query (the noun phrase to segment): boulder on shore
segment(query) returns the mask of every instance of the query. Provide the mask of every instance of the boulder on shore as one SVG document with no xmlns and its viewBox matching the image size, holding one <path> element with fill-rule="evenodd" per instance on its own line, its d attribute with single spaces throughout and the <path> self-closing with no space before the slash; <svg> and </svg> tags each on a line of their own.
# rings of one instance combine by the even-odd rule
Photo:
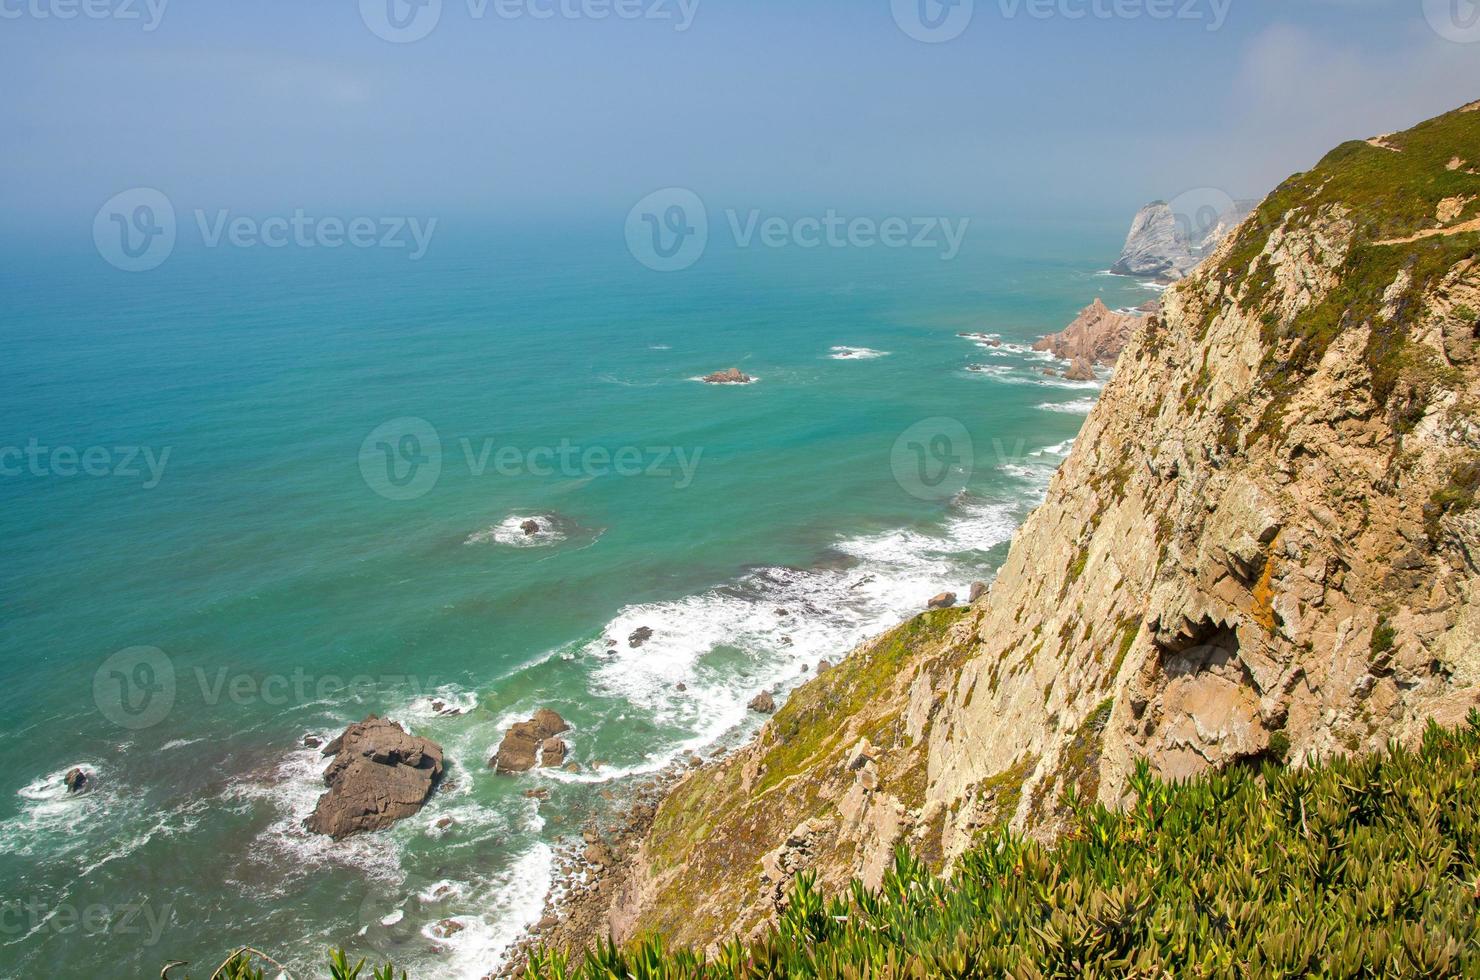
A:
<svg viewBox="0 0 1480 980">
<path fill-rule="evenodd" d="M 953 607 L 956 603 L 957 597 L 955 593 L 951 592 L 942 592 L 928 601 L 928 608 L 933 609 L 943 609 Z"/>
<path fill-rule="evenodd" d="M 509 728 L 489 765 L 502 773 L 526 772 L 535 767 L 543 753 L 549 750 L 552 761 L 554 756 L 554 746 L 548 746 L 548 742 L 555 741 L 564 749 L 564 744 L 554 737 L 570 730 L 569 724 L 557 713 L 549 709 L 541 709 L 529 720 L 516 723 Z M 551 761 L 545 764 L 557 764 Z"/>
<path fill-rule="evenodd" d="M 770 691 L 763 691 L 750 701 L 748 705 L 749 710 L 764 714 L 773 714 L 776 709 L 774 697 Z"/>
<path fill-rule="evenodd" d="M 705 383 L 714 384 L 749 384 L 755 379 L 736 368 L 731 368 L 725 370 L 712 373 L 701 378 Z"/>
<path fill-rule="evenodd" d="M 978 581 L 971 583 L 968 603 L 975 603 L 990 590 L 985 582 Z"/>
<path fill-rule="evenodd" d="M 322 749 L 322 755 L 334 757 L 323 777 L 329 788 L 303 825 L 310 831 L 341 839 L 360 833 L 382 829 L 420 810 L 444 773 L 442 748 L 430 740 L 408 734 L 399 724 L 373 715 L 351 726 Z"/>
<path fill-rule="evenodd" d="M 1072 381 L 1095 381 L 1096 377 L 1091 363 L 1086 358 L 1078 357 L 1073 360 L 1071 365 L 1063 374 L 1064 379 Z"/>
</svg>

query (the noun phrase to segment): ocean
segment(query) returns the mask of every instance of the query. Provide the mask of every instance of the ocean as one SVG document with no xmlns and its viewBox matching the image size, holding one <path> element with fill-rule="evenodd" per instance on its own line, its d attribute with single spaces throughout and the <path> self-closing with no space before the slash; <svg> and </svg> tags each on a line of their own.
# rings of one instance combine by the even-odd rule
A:
<svg viewBox="0 0 1480 980">
<path fill-rule="evenodd" d="M 170 959 L 205 977 L 234 947 L 251 943 L 299 971 L 333 945 L 396 962 L 416 976 L 482 977 L 542 912 L 559 854 L 579 846 L 581 827 L 644 775 L 739 742 L 764 720 L 745 706 L 761 689 L 790 690 L 815 666 L 920 610 L 932 595 L 989 579 L 1074 438 L 1101 384 L 1044 377 L 1051 359 L 1026 347 L 1098 296 L 1114 309 L 1152 298 L 1145 285 L 1104 274 L 1124 232 L 1119 222 L 1045 228 L 976 221 L 952 261 L 929 249 L 712 247 L 688 270 L 660 273 L 633 260 L 618 226 L 442 236 L 415 262 L 403 251 L 180 247 L 157 270 L 128 274 L 69 244 L 0 246 L 0 512 L 5 558 L 0 568 L 0 976 L 153 976 Z M 384 832 L 335 843 L 301 829 L 321 789 L 323 761 L 303 736 L 329 736 L 374 711 L 444 745 L 448 780 L 421 813 Z M 506 726 L 544 706 L 566 717 L 575 770 L 498 775 L 486 766 Z M 758 380 L 742 387 L 700 384 L 700 376 L 735 366 Z M 94 774 L 87 792 L 69 795 L 62 779 L 75 766 Z"/>
</svg>

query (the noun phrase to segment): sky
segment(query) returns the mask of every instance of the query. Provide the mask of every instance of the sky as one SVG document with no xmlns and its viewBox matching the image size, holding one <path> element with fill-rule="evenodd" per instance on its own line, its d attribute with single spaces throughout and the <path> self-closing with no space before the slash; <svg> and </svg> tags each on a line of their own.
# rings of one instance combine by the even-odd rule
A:
<svg viewBox="0 0 1480 980">
<path fill-rule="evenodd" d="M 1050 221 L 1130 213 L 1143 202 L 1209 186 L 1236 198 L 1257 197 L 1343 140 L 1394 130 L 1480 97 L 1479 7 L 1471 0 L 956 0 L 952 7 L 935 0 L 0 0 L 0 233 L 91 216 L 110 195 L 132 187 L 155 187 L 187 206 L 265 212 L 293 210 L 436 211 L 478 220 L 562 218 L 624 210 L 657 187 L 684 186 L 730 206 L 819 211 L 827 207 L 1032 215 Z"/>
</svg>

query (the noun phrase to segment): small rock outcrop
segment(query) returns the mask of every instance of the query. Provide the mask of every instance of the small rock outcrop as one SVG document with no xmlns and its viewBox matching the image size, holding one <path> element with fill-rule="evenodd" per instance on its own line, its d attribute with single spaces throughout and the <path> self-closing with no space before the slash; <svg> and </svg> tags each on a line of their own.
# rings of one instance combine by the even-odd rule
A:
<svg viewBox="0 0 1480 980">
<path fill-rule="evenodd" d="M 640 647 L 654 635 L 654 631 L 651 627 L 642 626 L 633 631 L 628 638 L 629 647 L 635 649 Z"/>
<path fill-rule="evenodd" d="M 774 713 L 776 709 L 774 697 L 770 691 L 763 691 L 752 699 L 748 705 L 749 710 L 759 713 L 768 715 Z"/>
<path fill-rule="evenodd" d="M 1114 363 L 1144 318 L 1139 313 L 1113 312 L 1097 297 L 1063 331 L 1043 337 L 1033 344 L 1033 350 L 1051 352 L 1055 357 L 1077 363 L 1064 373 L 1066 378 L 1078 368 L 1077 362 L 1082 361 L 1089 365 Z M 1047 369 L 1044 374 L 1051 374 L 1053 369 Z"/>
<path fill-rule="evenodd" d="M 90 776 L 85 770 L 79 767 L 69 769 L 64 778 L 64 783 L 69 793 L 78 793 L 85 789 L 90 783 Z"/>
<path fill-rule="evenodd" d="M 944 609 L 949 608 L 955 605 L 957 600 L 956 594 L 952 592 L 943 592 L 930 599 L 927 605 L 929 609 Z"/>
<path fill-rule="evenodd" d="M 538 534 L 542 529 L 540 524 L 535 519 L 527 519 L 521 523 L 520 527 L 523 533 L 527 536 L 533 536 Z"/>
<path fill-rule="evenodd" d="M 971 583 L 968 602 L 974 604 L 983 596 L 989 591 L 988 585 L 984 582 L 978 581 Z"/>
<path fill-rule="evenodd" d="M 1080 357 L 1074 359 L 1069 369 L 1064 372 L 1063 379 L 1073 381 L 1095 381 L 1096 377 L 1092 366 L 1088 360 Z"/>
<path fill-rule="evenodd" d="M 528 772 L 538 764 L 559 765 L 554 758 L 558 751 L 560 761 L 564 762 L 566 743 L 554 737 L 570 730 L 570 725 L 557 713 L 549 709 L 541 709 L 529 720 L 516 723 L 509 728 L 490 763 L 491 767 L 502 773 Z M 550 761 L 543 761 L 546 755 Z M 558 743 L 558 748 L 550 742 Z"/>
<path fill-rule="evenodd" d="M 712 373 L 703 377 L 704 382 L 710 384 L 750 384 L 755 379 L 736 368 L 731 368 L 725 370 Z"/>
<path fill-rule="evenodd" d="M 313 814 L 304 823 L 308 830 L 341 839 L 357 834 L 382 829 L 419 811 L 443 775 L 443 749 L 430 740 L 408 734 L 399 724 L 373 715 L 348 727 L 344 733 L 324 747 L 321 754 L 334 757 L 323 777 L 329 788 L 320 798 Z"/>
</svg>

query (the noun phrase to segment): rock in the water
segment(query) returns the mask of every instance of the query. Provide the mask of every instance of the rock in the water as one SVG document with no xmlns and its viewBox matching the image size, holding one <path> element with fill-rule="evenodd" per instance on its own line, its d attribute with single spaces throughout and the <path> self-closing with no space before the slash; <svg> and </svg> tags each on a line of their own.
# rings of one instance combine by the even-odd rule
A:
<svg viewBox="0 0 1480 980">
<path fill-rule="evenodd" d="M 529 519 L 521 523 L 521 529 L 526 536 L 532 536 L 537 534 L 541 531 L 541 527 L 537 520 Z"/>
<path fill-rule="evenodd" d="M 650 627 L 642 626 L 632 632 L 629 636 L 628 641 L 631 648 L 638 648 L 654 635 L 654 631 Z"/>
<path fill-rule="evenodd" d="M 1095 381 L 1096 377 L 1092 366 L 1088 360 L 1080 357 L 1074 359 L 1070 368 L 1065 371 L 1063 375 L 1064 379 L 1072 381 Z"/>
<path fill-rule="evenodd" d="M 452 918 L 446 918 L 432 925 L 429 930 L 436 938 L 447 939 L 463 930 L 465 925 Z"/>
<path fill-rule="evenodd" d="M 340 839 L 359 833 L 379 830 L 420 810 L 443 774 L 443 755 L 441 747 L 427 739 L 408 734 L 399 724 L 371 715 L 361 722 L 353 724 L 321 750 L 323 755 L 334 757 L 323 777 L 329 788 L 305 822 L 306 829 Z"/>
<path fill-rule="evenodd" d="M 561 739 L 553 737 L 543 740 L 540 756 L 540 766 L 545 767 L 559 767 L 564 763 L 568 752 L 568 745 Z"/>
<path fill-rule="evenodd" d="M 1033 350 L 1052 352 L 1054 356 L 1076 363 L 1062 375 L 1076 381 L 1071 376 L 1076 370 L 1078 361 L 1082 360 L 1090 364 L 1113 364 L 1129 340 L 1135 328 L 1143 322 L 1144 316 L 1139 313 L 1125 313 L 1112 311 L 1097 297 L 1092 304 L 1084 309 L 1063 331 L 1045 336 L 1033 344 Z M 1092 370 L 1089 378 L 1081 380 L 1093 380 Z M 1051 368 L 1043 373 L 1051 374 Z"/>
<path fill-rule="evenodd" d="M 490 765 L 499 772 L 508 773 L 524 772 L 534 768 L 547 741 L 569 730 L 570 726 L 555 712 L 549 709 L 541 709 L 528 721 L 515 723 L 507 731 Z"/>
<path fill-rule="evenodd" d="M 972 582 L 970 587 L 969 598 L 969 603 L 974 603 L 989 591 L 988 585 L 982 581 Z"/>
<path fill-rule="evenodd" d="M 1046 377 L 1059 377 L 1059 372 L 1050 366 L 1049 368 L 1043 368 L 1042 375 Z"/>
<path fill-rule="evenodd" d="M 307 748 L 320 748 L 324 743 L 324 739 L 317 735 L 309 733 L 303 736 L 301 744 Z"/>
<path fill-rule="evenodd" d="M 678 682 L 675 686 L 675 690 L 679 692 L 687 692 L 687 685 L 683 682 Z"/>
<path fill-rule="evenodd" d="M 715 372 L 706 376 L 702 379 L 705 383 L 716 384 L 750 384 L 754 379 L 737 368 L 731 368 L 726 370 Z"/>
<path fill-rule="evenodd" d="M 1250 210 L 1247 204 L 1225 200 L 1222 204 L 1223 214 L 1212 214 L 1220 207 L 1207 204 L 1197 208 L 1197 214 L 1178 214 L 1166 202 L 1156 201 L 1143 207 L 1135 217 L 1120 257 L 1110 271 L 1116 274 L 1174 280 L 1183 278 L 1228 235 Z"/>
<path fill-rule="evenodd" d="M 64 777 L 64 782 L 69 793 L 76 793 L 82 791 L 88 784 L 90 780 L 89 774 L 79 767 L 70 769 Z"/>
<path fill-rule="evenodd" d="M 928 608 L 935 609 L 942 609 L 949 608 L 955 605 L 957 598 L 956 594 L 952 592 L 943 592 L 930 599 L 928 603 Z"/>
<path fill-rule="evenodd" d="M 750 701 L 748 705 L 749 710 L 764 714 L 772 714 L 776 709 L 774 697 L 770 691 L 763 691 Z"/>
</svg>

